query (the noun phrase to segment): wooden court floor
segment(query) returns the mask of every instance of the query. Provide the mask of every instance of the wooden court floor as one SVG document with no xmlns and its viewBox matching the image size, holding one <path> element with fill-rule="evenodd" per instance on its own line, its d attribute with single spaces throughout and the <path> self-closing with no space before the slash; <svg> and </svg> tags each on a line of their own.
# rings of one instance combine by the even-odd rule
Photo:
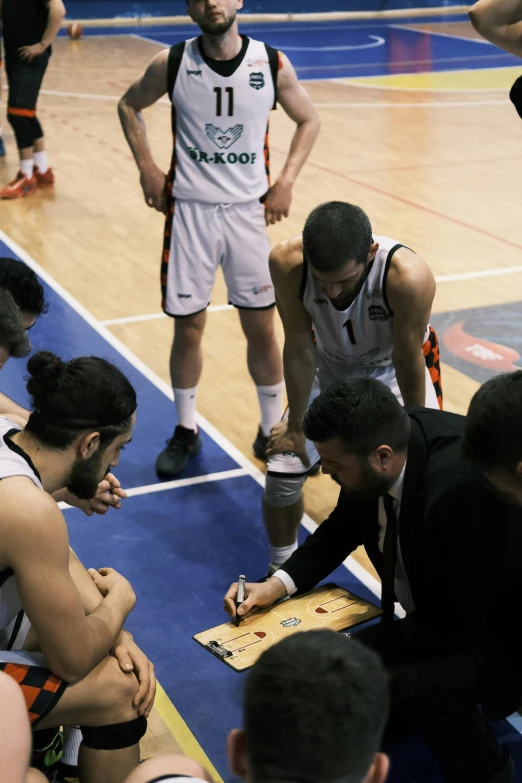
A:
<svg viewBox="0 0 522 783">
<path fill-rule="evenodd" d="M 291 217 L 269 231 L 274 243 L 300 231 L 308 212 L 321 201 L 336 199 L 354 202 L 367 210 L 376 233 L 391 236 L 414 249 L 427 260 L 439 280 L 434 313 L 513 302 L 522 299 L 522 273 L 494 274 L 498 270 L 522 264 L 522 222 L 519 217 L 522 164 L 522 126 L 506 96 L 517 73 L 513 67 L 304 83 L 321 117 L 322 131 L 312 155 L 295 186 Z M 0 202 L 0 227 L 102 322 L 159 312 L 159 266 L 164 218 L 145 207 L 138 181 L 138 173 L 122 136 L 116 112 L 116 99 L 159 49 L 156 44 L 128 36 L 58 40 L 38 107 L 57 181 L 55 192 L 42 192 L 18 202 Z M 199 411 L 249 458 L 258 423 L 257 398 L 246 369 L 245 344 L 234 310 L 209 312 L 204 346 L 205 362 L 199 397 Z M 171 319 L 163 318 L 109 325 L 110 330 L 167 382 L 172 327 Z M 167 168 L 172 150 L 168 101 L 145 112 L 149 138 L 158 163 Z M 446 364 L 442 367 L 446 409 L 464 413 L 478 383 Z M 319 523 L 335 504 L 336 487 L 323 475 L 306 483 L 306 511 Z M 271 120 L 271 154 L 273 174 L 281 168 L 293 126 L 279 109 Z M 10 128 L 3 126 L 9 155 L 0 164 L 0 184 L 6 183 L 17 171 L 16 153 Z M 155 724 L 149 752 L 170 745 L 163 728 Z M 227 304 L 222 277 L 218 277 L 211 305 Z M 445 27 L 445 35 L 473 36 L 468 24 Z M 371 570 L 364 555 L 357 558 Z"/>
</svg>

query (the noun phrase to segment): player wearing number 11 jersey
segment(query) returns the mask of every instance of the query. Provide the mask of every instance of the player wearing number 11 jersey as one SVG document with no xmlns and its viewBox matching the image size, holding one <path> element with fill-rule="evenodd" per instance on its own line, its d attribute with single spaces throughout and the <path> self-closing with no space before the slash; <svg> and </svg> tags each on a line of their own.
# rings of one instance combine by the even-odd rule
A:
<svg viewBox="0 0 522 783">
<path fill-rule="evenodd" d="M 123 128 L 141 174 L 141 182 L 147 204 L 167 215 L 161 273 L 163 311 L 176 319 L 170 366 L 178 423 L 155 467 L 160 477 L 176 476 L 202 447 L 195 419 L 197 387 L 202 367 L 201 341 L 217 267 L 222 265 L 230 303 L 237 308 L 248 345 L 248 368 L 256 386 L 261 410 L 261 422 L 254 446 L 256 456 L 263 456 L 271 427 L 281 418 L 284 387 L 280 354 L 274 335 L 273 321 L 275 297 L 268 267 L 270 246 L 265 223 L 274 223 L 288 215 L 293 184 L 312 147 L 320 125 L 307 92 L 300 86 L 293 67 L 284 55 L 259 41 L 239 35 L 236 15 L 243 0 L 187 0 L 188 12 L 203 34 L 160 52 L 120 101 L 119 110 Z M 168 180 L 155 164 L 148 147 L 141 111 L 159 100 L 167 92 L 171 100 L 174 149 Z M 297 126 L 288 157 L 279 177 L 271 188 L 269 179 L 268 120 L 278 101 Z"/>
</svg>

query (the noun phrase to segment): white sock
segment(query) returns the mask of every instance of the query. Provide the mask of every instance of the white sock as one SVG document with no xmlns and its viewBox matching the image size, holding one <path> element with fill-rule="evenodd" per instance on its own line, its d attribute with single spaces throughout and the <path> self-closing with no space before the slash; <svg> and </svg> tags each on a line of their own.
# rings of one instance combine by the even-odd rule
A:
<svg viewBox="0 0 522 783">
<path fill-rule="evenodd" d="M 178 424 L 188 429 L 197 431 L 196 418 L 195 419 L 196 409 L 197 392 L 198 386 L 188 389 L 173 389 L 174 395 L 174 399 L 178 420 Z"/>
<path fill-rule="evenodd" d="M 63 729 L 63 734 L 64 744 L 63 749 L 62 762 L 70 766 L 78 766 L 78 757 L 80 745 L 82 741 L 82 733 L 78 726 L 65 726 Z"/>
<path fill-rule="evenodd" d="M 32 178 L 33 174 L 33 170 L 34 162 L 32 158 L 28 160 L 20 160 L 20 170 L 28 179 Z"/>
<path fill-rule="evenodd" d="M 298 547 L 297 539 L 293 544 L 285 547 L 277 547 L 269 546 L 270 556 L 270 564 L 278 567 L 282 565 L 292 554 Z"/>
<path fill-rule="evenodd" d="M 261 429 L 264 435 L 268 436 L 273 426 L 279 422 L 283 414 L 283 397 L 285 385 L 283 381 L 278 384 L 267 386 L 256 386 L 261 413 Z"/>
<path fill-rule="evenodd" d="M 43 174 L 47 172 L 49 168 L 48 160 L 46 151 L 42 151 L 38 152 L 34 151 L 34 162 L 38 169 L 41 174 Z"/>
</svg>

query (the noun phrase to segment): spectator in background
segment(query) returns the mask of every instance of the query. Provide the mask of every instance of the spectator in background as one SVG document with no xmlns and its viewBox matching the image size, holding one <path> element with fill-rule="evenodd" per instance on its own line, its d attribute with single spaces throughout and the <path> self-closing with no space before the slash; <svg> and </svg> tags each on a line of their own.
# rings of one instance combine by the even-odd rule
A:
<svg viewBox="0 0 522 783">
<path fill-rule="evenodd" d="M 295 634 L 274 645 L 264 653 L 249 673 L 246 682 L 243 710 L 243 729 L 234 729 L 228 737 L 228 755 L 231 772 L 247 783 L 278 783 L 282 781 L 298 781 L 302 783 L 383 783 L 388 775 L 388 758 L 379 751 L 389 708 L 388 679 L 377 655 L 355 640 L 328 630 L 315 630 Z M 183 783 L 184 778 L 206 781 L 212 780 L 202 766 L 182 756 L 167 756 L 153 759 L 139 766 L 127 779 L 126 783 Z"/>
</svg>

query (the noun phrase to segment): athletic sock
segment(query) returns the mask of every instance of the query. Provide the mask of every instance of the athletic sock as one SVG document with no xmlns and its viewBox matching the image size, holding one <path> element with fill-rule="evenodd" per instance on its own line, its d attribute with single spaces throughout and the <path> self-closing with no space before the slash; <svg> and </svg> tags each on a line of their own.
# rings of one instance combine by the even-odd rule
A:
<svg viewBox="0 0 522 783">
<path fill-rule="evenodd" d="M 279 547 L 269 546 L 270 558 L 270 564 L 278 567 L 282 565 L 292 554 L 298 547 L 297 539 L 293 544 L 283 547 Z"/>
<path fill-rule="evenodd" d="M 268 436 L 273 426 L 279 422 L 283 414 L 283 397 L 285 385 L 283 381 L 277 384 L 268 386 L 256 386 L 261 413 L 261 429 L 264 435 Z"/>
<path fill-rule="evenodd" d="M 195 419 L 196 411 L 197 391 L 198 387 L 197 386 L 187 389 L 173 389 L 175 406 L 177 412 L 178 424 L 190 430 L 197 431 L 196 418 Z"/>
<path fill-rule="evenodd" d="M 20 160 L 20 171 L 29 179 L 31 179 L 33 175 L 34 159 L 24 160 Z"/>
<path fill-rule="evenodd" d="M 80 745 L 82 741 L 82 733 L 78 726 L 65 726 L 63 729 L 63 740 L 64 744 L 63 749 L 63 754 L 61 760 L 63 763 L 73 767 L 78 766 L 78 757 Z"/>
<path fill-rule="evenodd" d="M 48 160 L 46 151 L 41 151 L 39 152 L 34 152 L 34 162 L 38 169 L 41 174 L 45 174 L 49 168 Z"/>
</svg>

